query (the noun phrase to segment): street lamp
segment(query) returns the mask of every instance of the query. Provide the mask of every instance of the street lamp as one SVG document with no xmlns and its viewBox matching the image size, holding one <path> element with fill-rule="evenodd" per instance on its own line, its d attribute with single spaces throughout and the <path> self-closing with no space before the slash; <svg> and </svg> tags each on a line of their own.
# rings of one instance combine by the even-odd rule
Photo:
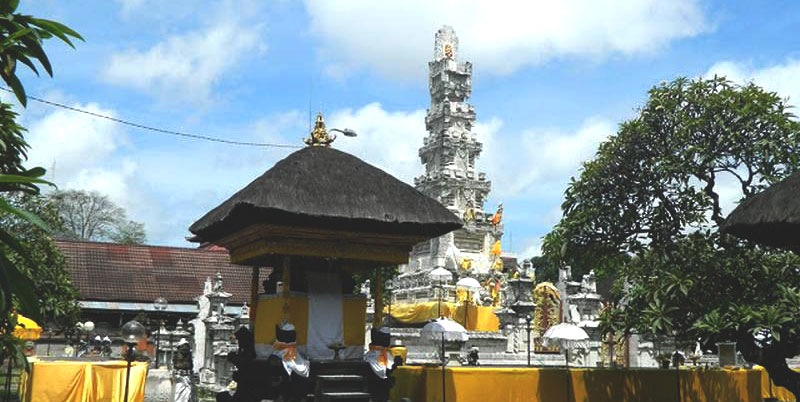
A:
<svg viewBox="0 0 800 402">
<path fill-rule="evenodd" d="M 335 128 L 333 128 L 328 131 L 334 131 L 339 132 L 349 137 L 356 137 L 357 133 L 353 130 L 348 128 L 341 129 Z"/>
<path fill-rule="evenodd" d="M 166 299 L 162 297 L 159 297 L 154 300 L 153 306 L 154 305 L 155 310 L 159 312 L 157 332 L 156 333 L 156 342 L 155 359 L 155 363 L 154 368 L 157 369 L 159 368 L 159 358 L 160 340 L 160 336 L 161 328 L 163 325 L 163 320 L 159 314 L 165 310 L 166 310 L 168 303 Z"/>
<path fill-rule="evenodd" d="M 531 326 L 532 318 L 529 314 L 525 316 L 525 320 L 527 325 L 527 366 L 530 367 L 531 365 L 531 358 L 530 354 L 531 346 Z"/>
<path fill-rule="evenodd" d="M 121 330 L 122 341 L 127 345 L 126 355 L 125 357 L 127 362 L 125 386 L 124 397 L 124 402 L 128 401 L 129 380 L 130 374 L 131 364 L 134 358 L 134 351 L 137 345 L 145 336 L 145 327 L 137 321 L 132 320 L 124 324 Z"/>
</svg>

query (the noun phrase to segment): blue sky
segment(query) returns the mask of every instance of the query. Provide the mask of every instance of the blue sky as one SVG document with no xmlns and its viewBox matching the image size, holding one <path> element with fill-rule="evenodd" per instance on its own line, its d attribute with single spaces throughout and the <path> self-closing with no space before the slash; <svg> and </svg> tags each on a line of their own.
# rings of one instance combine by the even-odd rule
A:
<svg viewBox="0 0 800 402">
<path fill-rule="evenodd" d="M 29 94 L 129 120 L 169 129 L 245 141 L 298 144 L 307 131 L 309 111 L 323 110 L 330 126 L 355 128 L 360 137 L 340 140 L 335 145 L 410 182 L 423 171 L 416 153 L 425 135 L 424 114 L 429 104 L 426 70 L 433 51 L 433 34 L 444 24 L 452 25 L 461 39 L 460 58 L 474 63 L 473 98 L 479 121 L 476 131 L 485 148 L 478 165 L 494 183 L 487 210 L 504 201 L 506 225 L 504 249 L 525 258 L 537 253 L 540 239 L 558 219 L 562 194 L 569 179 L 622 120 L 632 117 L 646 98 L 647 89 L 663 80 L 719 73 L 741 82 L 751 80 L 792 100 L 800 98 L 800 1 L 607 0 L 531 1 L 425 1 L 379 2 L 354 0 L 306 1 L 175 1 L 135 0 L 66 2 L 53 0 L 23 1 L 21 11 L 65 23 L 86 37 L 75 51 L 56 41 L 46 47 L 55 67 L 54 79 L 22 74 Z M 31 146 L 30 164 L 45 166 L 59 187 L 101 191 L 126 208 L 131 218 L 145 223 L 150 244 L 191 246 L 183 240 L 191 223 L 288 154 L 290 150 L 239 147 L 181 139 L 135 129 L 31 102 L 21 113 Z"/>
</svg>

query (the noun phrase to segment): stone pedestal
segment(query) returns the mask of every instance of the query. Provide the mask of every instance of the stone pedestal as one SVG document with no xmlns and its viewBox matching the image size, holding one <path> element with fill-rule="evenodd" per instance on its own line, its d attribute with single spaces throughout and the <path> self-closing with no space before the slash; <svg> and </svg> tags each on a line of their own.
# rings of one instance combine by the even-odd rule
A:
<svg viewBox="0 0 800 402">
<path fill-rule="evenodd" d="M 148 370 L 146 383 L 145 386 L 145 400 L 149 402 L 172 402 L 173 396 L 172 376 L 170 372 L 167 368 L 163 367 L 158 369 L 152 369 Z"/>
</svg>

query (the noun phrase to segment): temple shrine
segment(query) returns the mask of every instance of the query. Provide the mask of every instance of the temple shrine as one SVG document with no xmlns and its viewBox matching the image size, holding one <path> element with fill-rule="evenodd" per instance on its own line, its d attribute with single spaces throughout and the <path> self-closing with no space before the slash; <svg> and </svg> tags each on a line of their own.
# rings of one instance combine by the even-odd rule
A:
<svg viewBox="0 0 800 402">
<path fill-rule="evenodd" d="M 189 227 L 197 241 L 216 244 L 228 250 L 233 263 L 252 267 L 251 291 L 253 330 L 241 328 L 235 332 L 239 350 L 226 356 L 238 368 L 232 377 L 239 385 L 231 400 L 300 399 L 312 393 L 317 399 L 376 400 L 376 395 L 387 395 L 386 386 L 373 384 L 390 380 L 374 376 L 365 356 L 366 298 L 355 293 L 354 275 L 386 266 L 406 263 L 414 245 L 459 228 L 462 222 L 441 204 L 379 169 L 353 156 L 329 147 L 336 137 L 328 132 L 320 113 L 304 148 L 291 154 Z M 384 351 L 388 346 L 389 334 L 378 344 L 370 343 L 370 350 Z M 270 275 L 261 282 L 260 267 L 271 267 Z"/>
</svg>

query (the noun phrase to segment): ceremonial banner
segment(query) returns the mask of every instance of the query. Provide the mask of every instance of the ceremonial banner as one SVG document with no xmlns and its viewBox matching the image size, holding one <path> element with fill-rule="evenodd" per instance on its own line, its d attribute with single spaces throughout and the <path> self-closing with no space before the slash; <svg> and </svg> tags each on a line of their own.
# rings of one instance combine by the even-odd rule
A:
<svg viewBox="0 0 800 402">
<path fill-rule="evenodd" d="M 31 365 L 31 373 L 23 376 L 21 395 L 21 400 L 27 402 L 70 402 L 119 401 L 123 400 L 124 393 L 126 369 L 127 363 L 123 361 L 104 361 L 100 362 L 86 361 L 33 361 Z M 147 370 L 147 362 L 134 362 L 131 367 L 128 400 L 132 402 L 142 402 L 144 398 L 144 393 Z"/>
</svg>

